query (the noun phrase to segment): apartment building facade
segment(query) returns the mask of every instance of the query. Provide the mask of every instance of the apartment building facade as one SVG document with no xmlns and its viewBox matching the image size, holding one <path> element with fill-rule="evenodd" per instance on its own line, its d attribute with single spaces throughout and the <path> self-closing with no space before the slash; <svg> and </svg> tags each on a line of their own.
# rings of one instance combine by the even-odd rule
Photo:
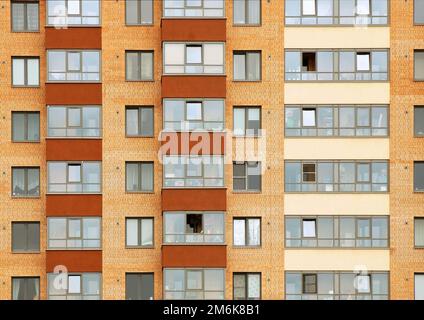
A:
<svg viewBox="0 0 424 320">
<path fill-rule="evenodd" d="M 421 149 L 424 132 L 424 97 L 421 93 L 424 77 L 424 0 L 350 0 L 14 0 L 2 2 L 0 24 L 2 40 L 0 76 L 1 92 L 0 162 L 2 166 L 0 205 L 0 299 L 401 299 L 424 299 L 424 215 L 421 211 L 421 193 L 424 188 L 424 153 Z"/>
</svg>

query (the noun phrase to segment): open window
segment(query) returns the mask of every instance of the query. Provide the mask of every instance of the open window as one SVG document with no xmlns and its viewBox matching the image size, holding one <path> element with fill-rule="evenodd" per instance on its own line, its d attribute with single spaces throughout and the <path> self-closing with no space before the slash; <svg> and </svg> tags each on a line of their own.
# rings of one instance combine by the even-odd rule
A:
<svg viewBox="0 0 424 320">
<path fill-rule="evenodd" d="M 357 71 L 370 71 L 370 52 L 358 52 L 357 55 Z"/>
<path fill-rule="evenodd" d="M 302 229 L 303 237 L 306 238 L 316 238 L 316 219 L 303 219 L 302 222 Z"/>
<path fill-rule="evenodd" d="M 371 279 L 370 275 L 357 275 L 355 279 L 355 285 L 357 293 L 360 293 L 367 294 L 371 293 Z"/>
<path fill-rule="evenodd" d="M 68 182 L 71 183 L 80 183 L 81 181 L 81 164 L 74 164 L 72 163 L 68 165 Z"/>
<path fill-rule="evenodd" d="M 203 233 L 203 227 L 202 218 L 202 214 L 187 214 L 186 219 L 186 233 L 193 234 L 199 234 Z"/>
<path fill-rule="evenodd" d="M 305 72 L 305 71 L 309 72 L 313 72 L 317 71 L 316 66 L 316 52 L 302 52 L 302 71 Z"/>
<path fill-rule="evenodd" d="M 370 0 L 357 0 L 357 5 L 356 10 L 358 15 L 369 15 L 370 13 Z"/>
<path fill-rule="evenodd" d="M 303 294 L 316 294 L 317 292 L 317 274 L 303 274 L 303 283 L 302 288 Z"/>
<path fill-rule="evenodd" d="M 302 111 L 302 126 L 305 127 L 315 127 L 316 125 L 316 108 L 303 108 Z"/>
<path fill-rule="evenodd" d="M 302 0 L 302 14 L 307 16 L 316 15 L 316 0 Z"/>
<path fill-rule="evenodd" d="M 313 163 L 303 163 L 302 167 L 303 175 L 303 182 L 311 182 L 311 183 L 316 181 L 316 165 Z"/>
</svg>

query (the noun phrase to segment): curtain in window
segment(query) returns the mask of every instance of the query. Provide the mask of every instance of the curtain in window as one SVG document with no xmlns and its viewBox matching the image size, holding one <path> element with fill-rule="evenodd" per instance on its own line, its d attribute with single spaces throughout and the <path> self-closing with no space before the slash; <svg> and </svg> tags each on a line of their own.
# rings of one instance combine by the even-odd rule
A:
<svg viewBox="0 0 424 320">
<path fill-rule="evenodd" d="M 145 52 L 147 53 L 141 53 L 141 79 L 152 79 L 153 77 L 153 73 L 152 75 L 153 69 L 153 54 L 151 53 Z"/>
<path fill-rule="evenodd" d="M 24 74 L 24 70 L 25 60 L 23 59 L 13 59 L 12 65 L 13 65 L 12 69 L 13 73 L 13 85 L 24 85 L 25 83 Z"/>
<path fill-rule="evenodd" d="M 23 290 L 21 290 L 21 284 L 23 281 L 23 279 L 19 279 L 15 278 L 13 280 L 12 286 L 13 284 L 13 300 L 22 300 L 23 292 Z"/>
<path fill-rule="evenodd" d="M 243 54 L 235 54 L 234 57 L 234 79 L 237 80 L 245 80 L 246 78 L 245 62 L 246 56 Z"/>
<path fill-rule="evenodd" d="M 153 165 L 149 163 L 143 163 L 141 166 L 141 174 L 142 178 L 141 185 L 142 190 L 149 191 L 149 190 L 153 190 Z"/>
<path fill-rule="evenodd" d="M 23 113 L 14 113 L 12 114 L 13 128 L 13 140 L 16 141 L 21 141 L 25 140 L 25 114 Z"/>
<path fill-rule="evenodd" d="M 153 245 L 153 220 L 151 219 L 142 219 L 141 222 L 142 223 L 141 228 L 141 245 L 145 246 L 148 245 Z"/>
<path fill-rule="evenodd" d="M 234 9 L 233 7 L 234 15 L 234 23 L 237 24 L 243 24 L 247 21 L 245 21 L 246 12 L 246 8 L 245 6 L 246 0 L 234 0 Z"/>
<path fill-rule="evenodd" d="M 25 193 L 25 173 L 24 169 L 14 169 L 13 172 L 13 195 L 24 195 Z"/>
<path fill-rule="evenodd" d="M 136 219 L 127 219 L 126 223 L 127 235 L 127 245 L 132 246 L 137 246 L 138 244 L 138 220 Z"/>
<path fill-rule="evenodd" d="M 245 245 L 245 220 L 243 219 L 236 219 L 233 221 L 234 227 L 234 245 Z"/>
<path fill-rule="evenodd" d="M 260 275 L 258 274 L 249 274 L 248 277 L 248 298 L 251 299 L 259 299 L 260 297 Z"/>
<path fill-rule="evenodd" d="M 140 3 L 140 7 L 141 13 L 140 11 L 141 23 L 144 24 L 151 24 L 153 21 L 153 0 L 141 0 Z"/>
<path fill-rule="evenodd" d="M 258 53 L 251 53 L 247 54 L 247 64 L 248 76 L 247 76 L 249 80 L 259 80 L 260 78 L 260 54 Z"/>
<path fill-rule="evenodd" d="M 424 246 L 424 219 L 416 219 L 415 222 L 415 245 L 418 246 Z"/>
<path fill-rule="evenodd" d="M 39 126 L 40 128 L 39 121 L 39 114 L 37 113 L 29 113 L 28 116 L 28 140 L 32 141 L 36 141 L 39 140 Z"/>
<path fill-rule="evenodd" d="M 415 277 L 415 286 L 414 284 L 415 290 L 415 300 L 424 300 L 424 274 L 416 274 Z"/>
<path fill-rule="evenodd" d="M 18 31 L 23 31 L 25 26 L 24 25 L 25 18 L 24 15 L 24 8 L 25 4 L 21 3 L 12 3 L 12 26 L 13 30 Z"/>
<path fill-rule="evenodd" d="M 249 2 L 248 21 L 249 24 L 259 24 L 260 22 L 260 0 L 248 0 Z"/>
<path fill-rule="evenodd" d="M 258 219 L 249 219 L 248 221 L 248 225 L 249 243 L 247 244 L 252 245 L 260 245 L 260 220 Z"/>
<path fill-rule="evenodd" d="M 39 59 L 28 59 L 27 62 L 27 84 L 30 85 L 35 86 L 39 85 Z"/>
</svg>

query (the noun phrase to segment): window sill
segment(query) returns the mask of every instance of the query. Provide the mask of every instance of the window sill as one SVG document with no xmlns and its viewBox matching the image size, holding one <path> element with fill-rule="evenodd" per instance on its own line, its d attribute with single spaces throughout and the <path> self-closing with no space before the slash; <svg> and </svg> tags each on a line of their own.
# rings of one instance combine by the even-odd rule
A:
<svg viewBox="0 0 424 320">
<path fill-rule="evenodd" d="M 257 246 L 239 246 L 233 245 L 232 248 L 235 249 L 262 249 L 262 246 L 261 245 Z"/>
<path fill-rule="evenodd" d="M 390 83 L 390 80 L 283 80 L 287 83 Z"/>
<path fill-rule="evenodd" d="M 125 246 L 125 249 L 155 249 L 155 248 L 154 244 L 153 246 Z"/>
<path fill-rule="evenodd" d="M 33 144 L 37 144 L 41 142 L 40 140 L 34 141 L 18 141 L 12 140 L 12 143 L 23 144 L 28 144 L 26 143 Z"/>
<path fill-rule="evenodd" d="M 260 83 L 262 82 L 261 78 L 260 80 L 239 80 L 233 79 L 233 82 L 238 83 Z"/>
<path fill-rule="evenodd" d="M 12 30 L 9 32 L 14 33 L 18 33 L 23 34 L 28 33 L 32 34 L 37 33 L 41 33 L 40 30 L 32 30 L 34 31 L 29 30 L 25 30 L 19 31 Z"/>
<path fill-rule="evenodd" d="M 131 24 L 125 23 L 125 26 L 128 27 L 153 27 L 155 26 L 154 23 L 148 23 L 142 24 L 144 23 L 136 24 Z"/>
<path fill-rule="evenodd" d="M 142 80 L 144 79 L 139 80 L 135 80 L 125 79 L 125 82 L 132 83 L 136 83 L 140 82 L 145 83 L 145 82 L 150 83 L 154 83 L 155 81 L 155 79 L 150 79 Z"/>
<path fill-rule="evenodd" d="M 313 250 L 317 251 L 324 250 L 355 250 L 353 251 L 360 250 L 373 250 L 371 251 L 378 250 L 388 250 L 391 248 L 387 247 L 290 247 L 284 246 L 284 250 Z M 350 240 L 352 239 L 347 239 Z"/>
<path fill-rule="evenodd" d="M 314 191 L 284 191 L 285 194 L 349 194 L 353 195 L 358 194 L 358 195 L 369 194 L 390 194 L 390 191 L 378 192 L 337 192 Z M 423 191 L 420 193 L 424 193 L 424 189 Z"/>
<path fill-rule="evenodd" d="M 12 88 L 29 88 L 38 89 L 42 87 L 39 85 L 35 85 L 31 86 L 27 85 L 12 85 Z"/>
<path fill-rule="evenodd" d="M 13 249 L 11 253 L 14 254 L 39 254 L 42 252 L 40 251 L 13 251 Z"/>
<path fill-rule="evenodd" d="M 102 137 L 81 137 L 77 136 L 73 137 L 64 136 L 62 137 L 56 136 L 54 137 L 47 137 L 44 139 L 49 140 L 60 140 L 64 139 L 69 140 L 80 140 L 78 139 L 87 140 L 102 140 Z"/>
<path fill-rule="evenodd" d="M 57 28 L 61 29 L 68 28 L 100 28 L 103 26 L 100 24 L 95 24 L 97 25 L 89 24 L 86 25 L 82 24 L 67 24 L 55 26 L 56 25 L 47 24 L 46 23 L 45 28 L 53 28 L 57 29 Z"/>
<path fill-rule="evenodd" d="M 49 251 L 102 251 L 102 248 L 46 248 L 47 253 Z"/>
<path fill-rule="evenodd" d="M 40 195 L 36 196 L 16 196 L 12 195 L 11 198 L 14 199 L 41 199 L 41 196 Z"/>
<path fill-rule="evenodd" d="M 125 138 L 130 138 L 128 139 L 137 138 L 144 138 L 151 139 L 156 137 L 153 135 L 146 136 L 140 135 L 125 135 Z"/>
<path fill-rule="evenodd" d="M 262 193 L 261 190 L 232 190 L 232 193 L 235 194 L 260 194 Z"/>
<path fill-rule="evenodd" d="M 257 24 L 247 24 L 249 23 L 244 24 L 240 23 L 240 24 L 233 23 L 233 25 L 231 26 L 236 27 L 262 27 L 262 24 L 261 23 Z"/>
<path fill-rule="evenodd" d="M 302 27 L 309 28 L 313 28 L 313 27 L 317 28 L 321 27 L 330 28 L 336 28 L 340 27 L 343 28 L 347 28 L 362 27 L 360 26 L 367 27 L 388 27 L 391 25 L 389 24 L 367 24 L 359 25 L 361 24 L 356 25 L 350 24 L 286 24 L 285 22 L 284 26 L 288 28 L 304 28 Z"/>
<path fill-rule="evenodd" d="M 102 81 L 58 81 L 46 80 L 45 83 L 48 84 L 102 84 Z"/>
<path fill-rule="evenodd" d="M 386 139 L 390 137 L 388 136 L 340 136 L 338 135 L 328 136 L 288 136 L 284 135 L 284 139 L 377 139 Z"/>
<path fill-rule="evenodd" d="M 46 192 L 46 195 L 102 195 L 102 192 L 94 192 L 88 193 L 76 192 Z"/>
<path fill-rule="evenodd" d="M 264 137 L 261 135 L 237 135 L 233 134 L 232 137 L 233 138 L 245 138 L 247 139 L 251 138 L 256 139 Z"/>
<path fill-rule="evenodd" d="M 155 191 L 126 191 L 125 194 L 130 194 L 128 195 L 134 194 L 132 195 L 139 194 L 144 194 L 151 195 L 155 194 Z"/>
</svg>

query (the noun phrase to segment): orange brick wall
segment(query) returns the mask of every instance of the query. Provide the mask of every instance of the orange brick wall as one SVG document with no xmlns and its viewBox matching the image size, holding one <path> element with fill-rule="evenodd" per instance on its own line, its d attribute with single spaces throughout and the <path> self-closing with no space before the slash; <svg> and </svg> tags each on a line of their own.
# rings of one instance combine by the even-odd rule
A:
<svg viewBox="0 0 424 320">
<path fill-rule="evenodd" d="M 424 160 L 424 138 L 414 138 L 413 126 L 414 122 L 413 112 L 415 105 L 424 105 L 424 82 L 413 82 L 413 55 L 414 49 L 424 49 L 424 26 L 413 26 L 413 1 L 408 1 L 391 1 L 391 95 L 390 118 L 390 154 L 391 164 L 390 169 L 391 183 L 390 190 L 391 238 L 391 266 L 390 271 L 391 279 L 391 299 L 414 299 L 414 272 L 424 272 L 424 251 L 414 248 L 414 216 L 424 216 L 424 194 L 413 192 L 413 160 Z"/>
</svg>

